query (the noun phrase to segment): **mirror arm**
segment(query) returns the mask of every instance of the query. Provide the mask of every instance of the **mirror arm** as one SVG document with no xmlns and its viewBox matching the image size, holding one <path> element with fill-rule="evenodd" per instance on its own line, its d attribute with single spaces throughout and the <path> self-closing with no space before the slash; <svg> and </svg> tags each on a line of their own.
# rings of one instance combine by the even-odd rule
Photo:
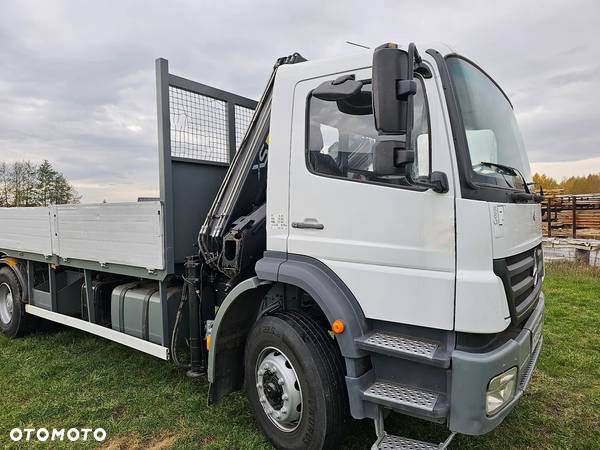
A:
<svg viewBox="0 0 600 450">
<path fill-rule="evenodd" d="M 396 95 L 398 99 L 403 100 L 407 100 L 409 96 L 415 95 L 417 91 L 417 84 L 415 80 L 396 80 Z"/>
<path fill-rule="evenodd" d="M 409 172 L 406 176 L 409 183 L 416 186 L 428 188 L 432 189 L 435 193 L 447 193 L 449 190 L 449 185 L 447 175 L 443 172 L 439 171 L 435 171 L 431 173 L 429 181 L 422 181 L 414 180 L 411 174 Z"/>
</svg>

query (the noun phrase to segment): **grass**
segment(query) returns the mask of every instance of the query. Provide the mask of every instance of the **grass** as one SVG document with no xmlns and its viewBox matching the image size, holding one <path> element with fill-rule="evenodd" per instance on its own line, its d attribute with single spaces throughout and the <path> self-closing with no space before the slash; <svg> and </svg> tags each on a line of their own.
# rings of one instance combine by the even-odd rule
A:
<svg viewBox="0 0 600 450">
<path fill-rule="evenodd" d="M 38 333 L 19 340 L 9 340 L 0 336 L 0 448 L 10 447 L 9 431 L 14 427 L 79 428 L 105 428 L 109 437 L 101 446 L 109 449 L 146 448 L 266 449 L 270 447 L 257 428 L 245 397 L 240 393 L 231 394 L 220 406 L 209 408 L 206 403 L 208 384 L 203 380 L 193 381 L 167 363 L 74 330 L 60 329 L 52 332 Z M 543 349 L 531 384 L 520 404 L 494 432 L 482 437 L 458 436 L 451 449 L 600 449 L 600 271 L 571 265 L 553 264 L 548 267 L 544 287 L 547 305 Z M 386 423 L 388 431 L 423 439 L 442 440 L 448 435 L 443 427 L 406 417 L 392 416 Z M 343 446 L 350 449 L 369 448 L 375 438 L 372 422 L 355 422 Z M 37 448 L 57 448 L 54 444 L 35 443 Z M 94 441 L 83 446 L 94 447 Z"/>
</svg>

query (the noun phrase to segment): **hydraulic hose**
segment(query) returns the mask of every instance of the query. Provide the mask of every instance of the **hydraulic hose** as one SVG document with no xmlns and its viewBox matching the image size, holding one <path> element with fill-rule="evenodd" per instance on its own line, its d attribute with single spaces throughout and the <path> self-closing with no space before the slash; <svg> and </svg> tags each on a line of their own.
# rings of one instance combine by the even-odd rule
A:
<svg viewBox="0 0 600 450">
<path fill-rule="evenodd" d="M 179 333 L 179 328 L 181 324 L 181 320 L 184 307 L 188 300 L 189 284 L 184 277 L 184 283 L 181 298 L 179 303 L 171 339 L 171 355 L 174 365 L 178 368 L 190 369 L 190 364 L 181 364 L 177 356 L 176 350 L 178 337 Z"/>
</svg>

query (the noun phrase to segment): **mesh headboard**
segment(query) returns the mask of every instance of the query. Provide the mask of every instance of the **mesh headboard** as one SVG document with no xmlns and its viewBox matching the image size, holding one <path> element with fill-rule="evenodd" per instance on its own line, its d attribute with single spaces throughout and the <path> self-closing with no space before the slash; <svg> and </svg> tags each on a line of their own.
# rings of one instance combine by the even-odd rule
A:
<svg viewBox="0 0 600 450">
<path fill-rule="evenodd" d="M 160 181 L 160 196 L 165 214 L 165 231 L 166 263 L 169 273 L 173 272 L 175 264 L 183 262 L 185 257 L 197 253 L 195 246 L 198 233 L 224 176 L 231 159 L 239 147 L 250 123 L 257 103 L 253 100 L 168 73 L 168 60 L 158 59 L 156 63 Z"/>
</svg>

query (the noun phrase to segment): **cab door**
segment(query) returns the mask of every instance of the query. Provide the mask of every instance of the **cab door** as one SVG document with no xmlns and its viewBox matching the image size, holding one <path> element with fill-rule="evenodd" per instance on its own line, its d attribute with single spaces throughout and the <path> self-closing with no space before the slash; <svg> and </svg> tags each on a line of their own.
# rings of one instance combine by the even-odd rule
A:
<svg viewBox="0 0 600 450">
<path fill-rule="evenodd" d="M 358 96 L 342 103 L 323 101 L 311 96 L 311 91 L 323 82 L 338 77 L 341 73 L 300 81 L 295 87 L 291 141 L 288 252 L 317 258 L 333 270 L 350 289 L 360 304 L 367 318 L 445 329 L 453 329 L 454 307 L 455 252 L 454 194 L 450 156 L 435 79 L 418 79 L 418 92 L 415 98 L 415 115 L 414 144 L 417 148 L 415 175 L 428 176 L 431 170 L 445 171 L 450 180 L 450 191 L 444 194 L 409 186 L 402 177 L 376 178 L 372 172 L 372 149 L 376 133 L 370 102 L 370 68 L 346 72 L 367 83 Z"/>
</svg>

